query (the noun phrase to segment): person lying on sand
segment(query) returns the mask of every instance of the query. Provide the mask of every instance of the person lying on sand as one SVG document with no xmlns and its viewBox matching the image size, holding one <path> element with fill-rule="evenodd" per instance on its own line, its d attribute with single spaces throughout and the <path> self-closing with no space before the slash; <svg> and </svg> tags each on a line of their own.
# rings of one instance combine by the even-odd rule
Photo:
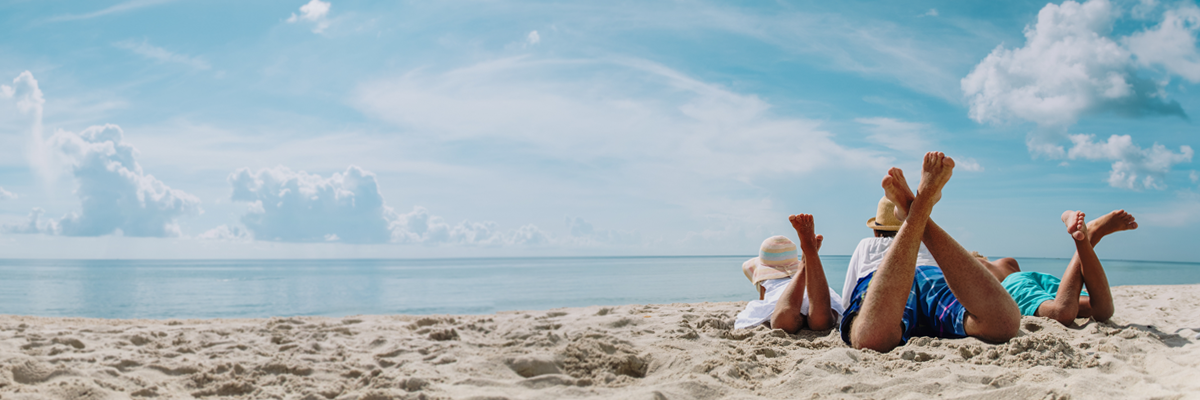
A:
<svg viewBox="0 0 1200 400">
<path fill-rule="evenodd" d="M 1116 210 L 1085 224 L 1084 220 L 1085 214 L 1080 211 L 1066 211 L 1060 216 L 1075 244 L 1076 251 L 1061 279 L 1049 274 L 1029 271 L 1021 271 L 1015 259 L 1005 257 L 990 263 L 985 257 L 979 256 L 984 264 L 1015 300 L 1022 315 L 1048 317 L 1070 327 L 1076 318 L 1092 318 L 1098 321 L 1107 321 L 1114 313 L 1113 301 L 1105 272 L 1094 250 L 1094 246 L 1106 235 L 1120 231 L 1136 229 L 1138 225 L 1133 216 L 1123 210 Z"/>
<path fill-rule="evenodd" d="M 739 313 L 735 322 L 735 329 L 744 329 L 765 323 L 770 327 L 794 334 L 804 327 L 813 330 L 827 330 L 835 327 L 843 310 L 841 297 L 828 286 L 818 254 L 823 237 L 815 234 L 813 216 L 808 214 L 790 215 L 790 220 L 799 237 L 803 261 L 798 258 L 795 243 L 783 236 L 774 236 L 765 240 L 760 247 L 760 255 L 743 263 L 743 271 L 759 291 L 759 300 L 751 301 L 743 311 Z"/>
<path fill-rule="evenodd" d="M 1017 305 L 987 268 L 930 219 L 933 207 L 941 197 L 941 191 L 952 175 L 954 161 L 940 152 L 930 152 L 925 155 L 918 193 L 913 195 L 900 169 L 892 168 L 882 182 L 886 195 L 896 206 L 896 215 L 903 223 L 878 269 L 858 280 L 840 326 L 842 339 L 856 349 L 868 348 L 881 352 L 888 352 L 915 336 L 930 336 L 946 338 L 974 337 L 991 342 L 1005 342 L 1017 335 L 1021 317 Z M 917 254 L 922 241 L 941 267 L 917 266 Z"/>
<path fill-rule="evenodd" d="M 846 296 L 852 293 L 860 278 L 878 269 L 885 255 L 902 223 L 895 215 L 895 205 L 885 196 L 879 200 L 875 216 L 867 221 L 866 226 L 873 230 L 873 237 L 864 238 L 859 243 L 851 256 L 841 293 Z M 936 262 L 925 246 L 921 244 L 917 256 L 917 265 L 938 266 Z"/>
</svg>

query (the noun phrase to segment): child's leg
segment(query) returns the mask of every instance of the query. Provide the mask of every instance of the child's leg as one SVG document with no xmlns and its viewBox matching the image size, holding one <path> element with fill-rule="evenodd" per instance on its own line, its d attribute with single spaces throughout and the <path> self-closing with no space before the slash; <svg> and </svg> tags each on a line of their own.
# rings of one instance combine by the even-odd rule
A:
<svg viewBox="0 0 1200 400">
<path fill-rule="evenodd" d="M 810 261 L 808 255 L 810 251 L 805 248 L 803 235 L 801 238 L 801 249 L 803 253 L 800 270 L 794 275 L 782 294 L 771 317 L 771 328 L 780 329 L 790 333 L 795 333 L 807 325 L 814 330 L 822 330 L 830 328 L 812 328 L 811 319 L 801 314 L 802 302 L 807 289 L 808 271 L 812 269 L 810 262 L 816 262 L 816 268 L 821 268 L 819 259 L 815 256 L 820 247 L 824 236 L 816 235 L 811 238 L 815 247 L 811 252 L 816 260 Z M 810 316 L 817 308 L 815 301 L 810 293 Z M 828 297 L 827 290 L 824 296 Z M 825 308 L 829 308 L 828 303 Z"/>
<path fill-rule="evenodd" d="M 798 234 L 806 272 L 804 279 L 809 300 L 810 307 L 807 322 L 809 329 L 816 330 L 832 329 L 837 320 L 831 307 L 831 300 L 829 294 L 829 288 L 818 253 L 822 237 L 815 234 L 815 226 L 813 216 L 808 214 L 792 215 L 789 219 Z"/>
</svg>

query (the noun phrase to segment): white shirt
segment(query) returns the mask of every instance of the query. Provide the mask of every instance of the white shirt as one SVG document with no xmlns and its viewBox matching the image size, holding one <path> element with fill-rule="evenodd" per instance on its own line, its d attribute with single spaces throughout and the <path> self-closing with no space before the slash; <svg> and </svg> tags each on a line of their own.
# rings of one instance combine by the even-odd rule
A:
<svg viewBox="0 0 1200 400">
<path fill-rule="evenodd" d="M 739 313 L 735 321 L 735 329 L 743 329 L 753 327 L 763 323 L 769 321 L 779 300 L 792 278 L 781 278 L 762 282 L 765 292 L 762 300 L 753 300 L 748 303 L 746 308 Z M 842 298 L 830 288 L 830 308 L 837 313 L 839 323 L 844 310 Z M 807 291 L 803 298 L 800 313 L 806 317 L 809 313 L 809 297 Z"/>
<path fill-rule="evenodd" d="M 894 238 L 882 237 L 872 237 L 861 240 L 851 257 L 844 284 L 842 294 L 848 303 L 852 297 L 854 289 L 859 279 L 878 269 L 884 257 Z M 921 244 L 917 256 L 916 266 L 939 266 L 936 262 L 923 244 Z"/>
</svg>

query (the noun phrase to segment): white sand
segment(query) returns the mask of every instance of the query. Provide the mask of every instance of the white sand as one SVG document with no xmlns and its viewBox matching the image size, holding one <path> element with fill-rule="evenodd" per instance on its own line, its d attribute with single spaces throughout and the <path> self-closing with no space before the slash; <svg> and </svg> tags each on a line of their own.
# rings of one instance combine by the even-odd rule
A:
<svg viewBox="0 0 1200 400">
<path fill-rule="evenodd" d="M 683 399 L 752 398 L 1200 398 L 1200 339 L 1200 286 L 1135 286 L 1114 288 L 1118 312 L 1109 324 L 1078 320 L 1082 327 L 1068 329 L 1049 319 L 1025 317 L 1020 337 L 998 346 L 971 339 L 949 340 L 918 338 L 888 354 L 849 349 L 831 332 L 790 335 L 761 328 L 731 331 L 732 319 L 744 303 L 714 303 L 578 308 L 478 316 L 386 316 L 167 321 L 0 317 L 0 399 L 218 398 L 339 399 L 544 399 L 579 398 Z"/>
</svg>

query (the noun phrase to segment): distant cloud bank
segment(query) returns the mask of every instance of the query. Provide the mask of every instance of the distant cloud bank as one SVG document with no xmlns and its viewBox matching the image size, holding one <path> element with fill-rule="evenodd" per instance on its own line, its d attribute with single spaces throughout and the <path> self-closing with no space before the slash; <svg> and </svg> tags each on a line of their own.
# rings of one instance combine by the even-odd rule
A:
<svg viewBox="0 0 1200 400">
<path fill-rule="evenodd" d="M 451 224 L 422 207 L 416 207 L 409 213 L 401 214 L 386 205 L 382 196 L 375 175 L 356 166 L 350 166 L 343 172 L 326 177 L 280 166 L 253 171 L 245 167 L 233 173 L 228 179 L 233 189 L 232 200 L 247 203 L 250 210 L 240 219 L 255 239 L 261 240 L 291 242 L 310 242 L 448 244 L 487 246 L 549 244 L 550 238 L 534 225 L 526 225 L 511 231 L 503 231 L 496 222 L 464 222 Z M 237 239 L 247 236 L 227 227 L 220 227 L 205 234 L 206 239 Z"/>
</svg>

